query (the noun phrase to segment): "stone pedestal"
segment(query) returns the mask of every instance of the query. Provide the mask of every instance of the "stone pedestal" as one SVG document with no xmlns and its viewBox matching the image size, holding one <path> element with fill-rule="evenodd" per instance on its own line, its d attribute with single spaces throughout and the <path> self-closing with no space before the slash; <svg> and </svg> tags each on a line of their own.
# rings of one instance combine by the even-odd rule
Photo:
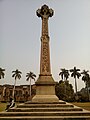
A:
<svg viewBox="0 0 90 120">
<path fill-rule="evenodd" d="M 32 101 L 35 102 L 58 102 L 59 100 L 57 96 L 55 94 L 55 83 L 52 77 L 53 76 L 39 76 L 39 77 L 36 83 L 36 94 L 33 98 Z"/>
</svg>

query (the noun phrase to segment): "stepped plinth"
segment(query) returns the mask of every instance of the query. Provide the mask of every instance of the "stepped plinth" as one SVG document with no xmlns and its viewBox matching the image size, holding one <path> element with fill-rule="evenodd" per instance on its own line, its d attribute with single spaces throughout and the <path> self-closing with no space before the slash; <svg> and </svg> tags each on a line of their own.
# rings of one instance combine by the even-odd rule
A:
<svg viewBox="0 0 90 120">
<path fill-rule="evenodd" d="M 0 115 L 0 120 L 90 120 L 90 111 L 85 110 L 81 108 L 65 102 L 64 101 L 54 102 L 50 103 L 52 102 L 46 102 L 48 103 L 42 102 L 29 102 L 28 100 L 28 102 L 21 104 L 17 105 L 17 107 L 9 109 L 9 111 L 7 112 L 1 112 Z"/>
</svg>

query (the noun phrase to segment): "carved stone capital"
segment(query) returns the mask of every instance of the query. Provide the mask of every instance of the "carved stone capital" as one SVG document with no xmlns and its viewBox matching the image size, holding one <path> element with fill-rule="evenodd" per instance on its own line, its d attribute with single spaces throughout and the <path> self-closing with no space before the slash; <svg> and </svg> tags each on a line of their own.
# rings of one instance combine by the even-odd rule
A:
<svg viewBox="0 0 90 120">
<path fill-rule="evenodd" d="M 46 5 L 43 5 L 40 10 L 39 8 L 36 12 L 37 16 L 43 18 L 48 18 L 53 16 L 54 12 L 51 8 L 49 9 L 50 8 Z"/>
</svg>

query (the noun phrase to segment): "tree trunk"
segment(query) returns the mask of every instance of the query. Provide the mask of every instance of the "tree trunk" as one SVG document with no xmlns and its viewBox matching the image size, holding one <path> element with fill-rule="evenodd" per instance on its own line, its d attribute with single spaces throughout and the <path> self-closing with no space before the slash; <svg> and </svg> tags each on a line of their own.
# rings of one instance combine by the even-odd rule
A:
<svg viewBox="0 0 90 120">
<path fill-rule="evenodd" d="M 77 85 L 76 76 L 75 78 L 75 89 L 77 95 Z"/>
<path fill-rule="evenodd" d="M 3 89 L 3 98 L 5 96 L 5 92 L 6 88 L 5 86 Z"/>
<path fill-rule="evenodd" d="M 31 97 L 31 77 L 30 79 L 30 99 Z"/>
<path fill-rule="evenodd" d="M 90 97 L 89 93 L 88 84 L 86 82 L 87 93 L 88 97 L 88 101 L 90 101 Z"/>
<path fill-rule="evenodd" d="M 14 100 L 14 98 L 15 89 L 16 83 L 16 79 L 15 81 L 13 90 L 13 94 L 12 95 Z"/>
<path fill-rule="evenodd" d="M 65 77 L 64 75 L 64 79 L 65 91 L 64 89 L 65 93 L 65 97 L 66 95 L 66 82 Z"/>
<path fill-rule="evenodd" d="M 77 85 L 76 76 L 75 78 L 75 84 L 76 96 L 75 97 L 76 101 L 78 101 L 78 97 L 77 90 Z"/>
</svg>

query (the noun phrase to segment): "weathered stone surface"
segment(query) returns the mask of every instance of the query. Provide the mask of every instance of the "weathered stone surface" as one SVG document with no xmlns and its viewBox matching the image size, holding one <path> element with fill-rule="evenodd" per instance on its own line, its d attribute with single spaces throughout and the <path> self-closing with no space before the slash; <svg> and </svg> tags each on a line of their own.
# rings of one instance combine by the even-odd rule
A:
<svg viewBox="0 0 90 120">
<path fill-rule="evenodd" d="M 55 102 L 49 103 L 49 102 L 47 103 L 43 102 L 45 103 L 41 102 L 40 103 L 38 102 L 33 102 L 29 101 L 23 104 L 18 105 L 16 108 L 12 108 L 7 112 L 1 112 L 0 115 L 0 120 L 90 120 L 90 111 L 82 110 L 84 109 L 75 106 L 71 104 L 64 102 L 65 101 Z"/>
<path fill-rule="evenodd" d="M 35 95 L 32 101 L 29 101 L 23 104 L 18 105 L 16 108 L 12 108 L 7 112 L 1 112 L 0 115 L 0 120 L 90 120 L 90 112 L 82 109 L 71 104 L 67 103 L 63 101 L 59 101 L 55 94 L 55 83 L 53 79 L 51 74 L 50 63 L 49 46 L 48 26 L 48 18 L 53 16 L 53 10 L 48 7 L 47 5 L 44 5 L 41 7 L 42 8 L 37 10 L 37 15 L 42 18 L 42 29 L 41 46 L 41 55 L 40 70 L 40 74 L 38 79 L 36 82 L 36 97 Z"/>
<path fill-rule="evenodd" d="M 55 82 L 51 74 L 50 60 L 50 56 L 49 41 L 48 25 L 48 21 L 49 17 L 52 17 L 54 12 L 52 9 L 48 9 L 50 8 L 46 5 L 43 5 L 40 10 L 39 8 L 36 12 L 38 17 L 41 17 L 42 21 L 42 28 L 41 43 L 41 50 L 40 65 L 40 73 L 39 77 L 36 82 L 35 85 L 36 83 L 36 95 L 33 97 L 32 102 L 55 102 L 53 101 L 57 102 L 59 101 L 58 97 L 55 94 Z"/>
</svg>

